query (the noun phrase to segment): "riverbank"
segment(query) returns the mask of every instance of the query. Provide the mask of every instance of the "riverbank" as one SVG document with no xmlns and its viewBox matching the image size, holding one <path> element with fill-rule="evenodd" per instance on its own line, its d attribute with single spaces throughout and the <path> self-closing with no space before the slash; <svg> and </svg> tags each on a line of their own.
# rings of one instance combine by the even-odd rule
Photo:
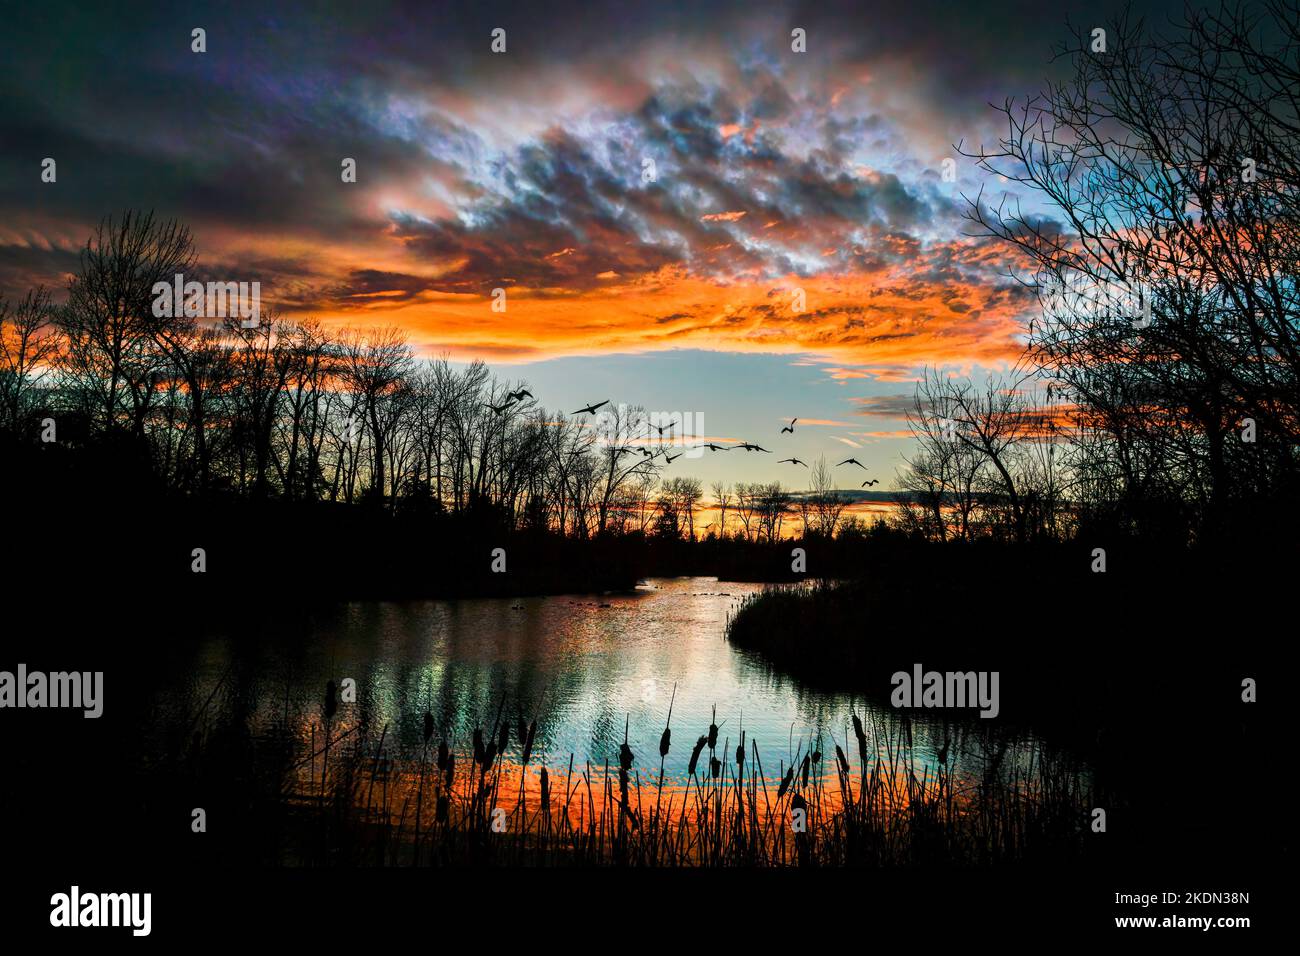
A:
<svg viewBox="0 0 1300 956">
<path fill-rule="evenodd" d="M 892 707 L 893 675 L 904 671 L 999 673 L 1000 710 L 996 719 L 981 718 L 975 708 L 918 711 L 951 719 L 969 728 L 1022 728 L 1081 755 L 1096 771 L 1098 791 L 1124 807 L 1135 833 L 1194 833 L 1204 854 L 1229 858 L 1242 839 L 1259 839 L 1271 824 L 1255 818 L 1205 819 L 1204 807 L 1235 806 L 1239 777 L 1269 772 L 1279 739 L 1263 705 L 1243 700 L 1243 681 L 1271 671 L 1273 639 L 1252 626 L 1259 619 L 1239 595 L 1284 593 L 1278 571 L 1238 564 L 1234 574 L 1204 555 L 1137 556 L 1114 548 L 1110 573 L 1092 573 L 1084 550 L 932 549 L 925 563 L 901 562 L 866 578 L 802 589 L 769 588 L 745 601 L 728 620 L 729 642 L 808 687 L 852 689 L 895 711 L 918 713 L 915 709 Z M 1170 781 L 1171 768 L 1196 769 L 1194 794 Z"/>
</svg>

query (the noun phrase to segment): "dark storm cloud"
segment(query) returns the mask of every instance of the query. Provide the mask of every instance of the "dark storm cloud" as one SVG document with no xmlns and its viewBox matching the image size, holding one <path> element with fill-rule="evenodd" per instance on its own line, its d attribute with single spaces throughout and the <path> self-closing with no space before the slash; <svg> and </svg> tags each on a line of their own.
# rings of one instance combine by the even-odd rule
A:
<svg viewBox="0 0 1300 956">
<path fill-rule="evenodd" d="M 819 48 L 840 63 L 892 62 L 903 66 L 910 84 L 927 100 L 956 120 L 983 117 L 990 102 L 1001 103 L 1006 96 L 1030 94 L 1040 89 L 1043 77 L 1065 66 L 1053 63 L 1053 51 L 1067 38 L 1067 23 L 1084 30 L 1107 25 L 1130 5 L 1135 15 L 1148 17 L 1153 25 L 1162 25 L 1183 13 L 1183 0 L 1149 0 L 1135 4 L 1127 0 L 1066 0 L 1044 4 L 1041 0 L 1001 0 L 995 3 L 975 3 L 964 0 L 916 0 L 902 4 L 805 1 L 783 8 L 785 23 L 809 30 L 809 56 Z"/>
<path fill-rule="evenodd" d="M 57 273 L 72 267 L 65 244 L 15 237 L 12 224 L 87 231 L 102 216 L 143 207 L 188 221 L 202 244 L 206 232 L 256 238 L 272 229 L 320 244 L 401 240 L 440 280 L 386 270 L 357 270 L 334 295 L 475 288 L 499 282 L 583 288 L 610 271 L 626 277 L 677 264 L 716 274 L 777 275 L 883 263 L 956 214 L 950 200 L 889 170 L 863 177 L 847 167 L 856 149 L 897 146 L 889 123 L 877 115 L 820 117 L 809 149 L 774 127 L 800 117 L 810 85 L 825 94 L 860 65 L 884 63 L 905 80 L 910 96 L 954 117 L 985 112 L 985 101 L 1037 85 L 1068 12 L 1089 23 L 1104 15 L 1095 5 L 938 3 L 576 3 L 543 4 L 232 4 L 181 10 L 168 5 L 30 6 L 9 13 L 0 36 L 0 131 L 0 215 L 11 227 L 0 239 L 0 277 Z M 497 155 L 465 121 L 439 107 L 466 98 L 505 105 L 529 94 L 536 76 L 566 74 L 576 86 L 636 91 L 635 57 L 655 48 L 685 51 L 702 64 L 695 76 L 650 84 L 604 135 L 554 130 Z M 227 243 L 224 260 L 234 269 L 276 268 L 306 298 L 312 262 L 303 256 L 269 257 Z M 344 155 L 357 159 L 362 187 L 340 183 L 338 165 Z M 49 155 L 60 163 L 56 186 L 39 182 L 39 161 Z M 789 30 L 796 25 L 809 32 L 809 53 L 790 53 Z M 492 55 L 489 35 L 498 26 L 508 30 L 508 55 Z M 661 164 L 657 184 L 638 181 L 645 154 Z M 208 53 L 190 52 L 190 29 L 206 29 Z M 413 189 L 430 209 L 406 209 Z M 391 275 L 391 289 L 375 289 L 378 274 Z"/>
<path fill-rule="evenodd" d="M 915 394 L 892 394 L 877 396 L 856 398 L 852 400 L 857 404 L 857 412 L 864 415 L 898 419 L 904 419 L 915 411 Z"/>
<path fill-rule="evenodd" d="M 648 99 L 633 119 L 620 124 L 603 147 L 612 161 L 594 156 L 595 145 L 558 132 L 520 149 L 499 171 L 505 194 L 472 206 L 468 217 L 433 221 L 396 217 L 397 234 L 411 251 L 431 262 L 455 264 L 441 281 L 444 288 L 481 291 L 484 285 L 508 280 L 530 286 L 566 285 L 580 288 L 598 284 L 600 274 L 636 275 L 675 263 L 722 275 L 756 271 L 770 275 L 808 273 L 807 256 L 821 256 L 825 244 L 848 244 L 850 235 L 888 228 L 905 243 L 907 229 L 928 228 L 937 216 L 934 201 L 910 190 L 893 174 L 853 177 L 826 156 L 791 157 L 736 134 L 725 139 L 718 130 L 733 117 L 682 90 L 668 89 Z M 643 155 L 658 160 L 658 179 L 646 184 L 639 180 Z M 783 232 L 764 236 L 765 225 L 776 220 L 787 225 Z M 763 95 L 774 98 L 772 77 Z"/>
<path fill-rule="evenodd" d="M 52 248 L 14 245 L 4 249 L 0 257 L 0 298 L 19 298 L 27 288 L 42 286 L 57 291 L 63 287 L 65 276 L 75 271 L 79 260 L 79 248 Z"/>
</svg>

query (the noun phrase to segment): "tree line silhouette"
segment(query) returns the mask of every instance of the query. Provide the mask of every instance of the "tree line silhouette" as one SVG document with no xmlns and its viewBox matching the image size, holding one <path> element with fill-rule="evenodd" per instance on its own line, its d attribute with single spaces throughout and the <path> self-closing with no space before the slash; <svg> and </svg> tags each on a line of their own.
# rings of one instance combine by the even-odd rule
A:
<svg viewBox="0 0 1300 956">
<path fill-rule="evenodd" d="M 445 358 L 421 359 L 399 329 L 330 329 L 315 319 L 290 319 L 267 309 L 252 323 L 237 315 L 208 317 L 206 300 L 186 308 L 155 309 L 155 285 L 206 280 L 188 227 L 144 212 L 104 218 L 87 242 L 61 305 L 42 287 L 13 303 L 0 299 L 0 434 L 9 464 L 0 480 L 18 500 L 42 496 L 59 507 L 19 516 L 29 547 L 91 540 L 108 562 L 128 551 L 138 566 L 188 570 L 193 547 L 204 547 L 208 574 L 256 565 L 261 555 L 292 548 L 309 556 L 296 574 L 380 594 L 432 588 L 450 593 L 630 587 L 641 573 L 702 573 L 721 568 L 739 577 L 784 576 L 791 562 L 776 551 L 793 526 L 829 539 L 848 526 L 847 549 L 863 537 L 864 526 L 842 517 L 845 506 L 822 462 L 807 493 L 798 495 L 777 482 L 716 483 L 709 503 L 698 478 L 663 474 L 677 436 L 658 434 L 644 408 L 609 402 L 596 417 L 545 408 L 522 384 L 500 379 L 478 360 L 459 367 Z M 513 546 L 508 576 L 488 577 L 487 546 Z M 820 568 L 852 566 L 838 555 Z M 698 541 L 713 542 L 708 554 L 691 550 Z M 112 512 L 121 519 L 91 533 Z"/>
<path fill-rule="evenodd" d="M 181 223 L 130 212 L 105 219 L 87 242 L 64 304 L 55 306 L 47 289 L 35 289 L 15 305 L 1 300 L 0 430 L 31 446 L 50 439 L 74 448 L 106 448 L 146 470 L 167 490 L 198 497 L 371 504 L 402 513 L 490 511 L 511 529 L 546 528 L 577 538 L 633 532 L 695 539 L 703 494 L 698 478 L 662 478 L 664 445 L 643 408 L 610 404 L 595 421 L 545 408 L 521 386 L 497 378 L 478 360 L 458 368 L 446 359 L 420 360 L 406 336 L 395 328 L 330 330 L 314 319 L 287 319 L 270 312 L 251 326 L 237 317 L 155 313 L 153 287 L 180 275 L 203 282 L 191 234 Z M 719 517 L 707 531 L 720 536 L 729 525 L 745 540 L 774 542 L 793 514 L 837 514 L 816 526 L 833 531 L 842 507 L 825 480 L 804 502 L 776 482 L 714 486 Z"/>
</svg>

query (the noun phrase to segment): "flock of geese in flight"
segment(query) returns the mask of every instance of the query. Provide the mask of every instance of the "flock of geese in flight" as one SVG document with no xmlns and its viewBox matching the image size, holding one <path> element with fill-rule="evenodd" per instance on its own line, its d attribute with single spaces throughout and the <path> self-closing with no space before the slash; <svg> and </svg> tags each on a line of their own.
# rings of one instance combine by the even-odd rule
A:
<svg viewBox="0 0 1300 956">
<path fill-rule="evenodd" d="M 772 453 L 767 449 L 745 440 L 734 445 L 725 446 L 710 442 L 703 443 L 693 448 L 706 448 L 712 451 L 726 451 L 741 449 L 751 452 Z M 488 404 L 483 406 L 500 415 L 512 405 L 526 397 L 535 397 L 526 389 L 522 388 L 517 391 L 507 393 L 506 401 L 499 406 Z M 685 452 L 671 455 L 664 449 L 651 451 L 643 446 L 636 449 L 647 459 L 653 459 L 661 453 L 669 465 Z M 572 415 L 588 414 L 595 416 L 598 410 L 609 404 L 609 399 L 577 409 Z M 674 421 L 664 425 L 647 424 L 646 437 L 650 437 L 650 428 L 656 429 L 659 437 L 663 438 L 664 432 L 678 424 Z M 853 465 L 868 471 L 866 466 L 853 457 L 840 462 L 835 466 Z M 792 457 L 777 462 L 809 467 L 807 463 Z M 781 429 L 782 434 L 793 432 L 797 417 Z M 870 479 L 861 483 L 863 488 L 876 485 L 879 479 Z M 620 449 L 620 454 L 629 453 L 635 449 Z"/>
</svg>

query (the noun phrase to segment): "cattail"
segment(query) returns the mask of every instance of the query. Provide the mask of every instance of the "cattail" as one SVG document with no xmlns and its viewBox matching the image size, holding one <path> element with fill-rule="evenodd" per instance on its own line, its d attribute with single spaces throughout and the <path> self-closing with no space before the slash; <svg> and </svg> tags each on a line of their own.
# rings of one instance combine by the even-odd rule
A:
<svg viewBox="0 0 1300 956">
<path fill-rule="evenodd" d="M 802 763 L 801 774 L 801 786 L 806 788 L 808 784 L 810 768 L 810 759 L 809 755 L 805 755 Z"/>
<path fill-rule="evenodd" d="M 673 689 L 673 693 L 664 730 L 661 736 L 659 747 L 661 759 L 665 758 L 669 751 L 671 738 L 670 725 L 673 706 L 675 702 L 676 682 Z M 661 785 L 662 783 L 662 768 L 661 770 Z"/>
<path fill-rule="evenodd" d="M 446 740 L 444 739 L 439 742 L 437 761 L 437 767 L 440 771 L 446 769 L 449 761 L 450 753 Z"/>
<path fill-rule="evenodd" d="M 794 768 L 792 765 L 786 772 L 778 788 L 778 801 L 782 798 L 789 788 L 793 780 L 794 772 Z"/>
<path fill-rule="evenodd" d="M 849 771 L 849 764 L 840 746 L 838 744 L 835 746 L 836 756 L 840 769 L 843 774 L 848 775 Z"/>
<path fill-rule="evenodd" d="M 744 741 L 745 735 L 742 730 L 740 743 L 738 745 L 736 751 L 736 762 L 738 769 L 743 766 L 745 755 L 745 745 Z"/>
<path fill-rule="evenodd" d="M 475 763 L 485 764 L 485 751 L 483 735 L 479 728 L 475 728 L 473 735 L 473 754 Z"/>
<path fill-rule="evenodd" d="M 455 766 L 455 754 L 453 752 L 448 754 L 446 765 L 446 770 L 445 781 L 448 788 L 452 786 L 454 778 Z"/>
<path fill-rule="evenodd" d="M 333 718 L 337 712 L 338 705 L 337 686 L 333 680 L 328 680 L 326 687 L 326 693 L 324 705 L 324 714 L 327 719 Z"/>
<path fill-rule="evenodd" d="M 711 776 L 715 779 L 719 778 L 721 767 L 721 761 L 715 757 L 711 757 L 710 764 Z"/>
<path fill-rule="evenodd" d="M 434 726 L 434 722 L 431 712 L 425 711 L 423 719 L 423 739 L 425 744 L 428 744 L 433 734 Z"/>
<path fill-rule="evenodd" d="M 541 804 L 543 812 L 549 812 L 550 796 L 549 779 L 547 769 L 543 766 L 540 774 Z"/>
<path fill-rule="evenodd" d="M 532 752 L 535 738 L 536 726 L 535 720 L 530 723 L 525 733 L 521 734 L 521 739 L 523 740 L 522 761 L 525 765 L 529 762 Z"/>
<path fill-rule="evenodd" d="M 822 754 L 820 750 L 816 750 L 811 754 L 813 763 L 820 763 L 822 759 Z"/>
<path fill-rule="evenodd" d="M 620 763 L 620 780 L 623 786 L 626 790 L 626 776 L 632 765 L 634 756 L 628 744 L 628 725 L 630 717 L 625 716 L 625 731 L 624 740 L 620 747 L 619 757 Z"/>
<path fill-rule="evenodd" d="M 865 734 L 862 723 L 858 715 L 852 714 L 852 721 L 853 729 L 858 741 L 860 757 L 864 767 L 867 763 L 867 750 Z"/>
<path fill-rule="evenodd" d="M 707 743 L 708 737 L 702 735 L 698 739 L 692 750 L 688 768 L 688 777 L 693 777 L 696 773 L 697 766 L 699 758 L 703 749 Z"/>
<path fill-rule="evenodd" d="M 484 753 L 484 758 L 482 766 L 486 771 L 493 763 L 498 755 L 497 746 L 496 742 L 489 742 Z"/>
<path fill-rule="evenodd" d="M 790 806 L 791 808 L 791 819 L 794 820 L 796 813 L 802 812 L 805 821 L 806 821 L 808 807 L 807 802 L 803 795 L 799 793 L 795 793 L 792 797 Z M 806 829 L 795 829 L 795 841 L 807 840 Z"/>
<path fill-rule="evenodd" d="M 719 729 L 716 723 L 711 723 L 709 728 L 708 739 L 708 746 L 711 751 L 715 749 L 716 747 L 718 737 Z"/>
</svg>

